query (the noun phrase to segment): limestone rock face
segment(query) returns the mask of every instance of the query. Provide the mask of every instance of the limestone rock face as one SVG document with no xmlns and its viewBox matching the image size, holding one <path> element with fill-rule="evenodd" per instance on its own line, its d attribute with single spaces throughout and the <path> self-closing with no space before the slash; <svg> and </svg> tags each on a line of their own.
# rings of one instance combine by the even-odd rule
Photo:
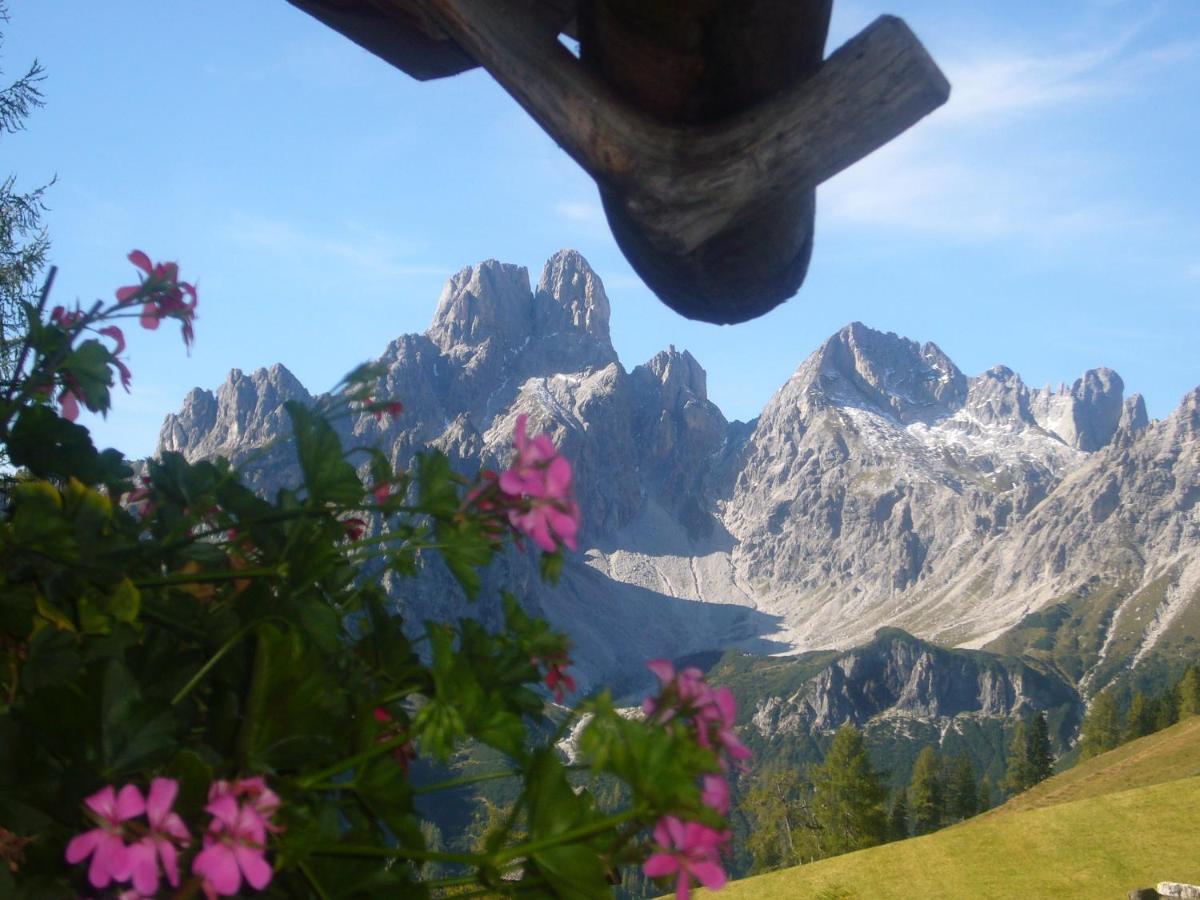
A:
<svg viewBox="0 0 1200 900">
<path fill-rule="evenodd" d="M 943 722 L 957 717 L 1006 718 L 1060 706 L 1077 706 L 1072 688 L 1060 679 L 1026 665 L 971 651 L 951 651 L 916 639 L 898 629 L 883 629 L 867 644 L 841 654 L 790 696 L 768 696 L 759 701 L 751 721 L 762 736 L 834 730 L 847 723 L 860 727 L 881 715 Z"/>
<path fill-rule="evenodd" d="M 348 444 L 377 444 L 401 467 L 422 447 L 437 446 L 462 470 L 507 464 L 516 417 L 527 414 L 531 430 L 548 432 L 573 464 L 584 519 L 580 552 L 570 557 L 558 588 L 541 586 L 529 556 L 506 556 L 488 575 L 484 601 L 469 609 L 434 560 L 416 585 L 394 586 L 410 620 L 465 614 L 496 617 L 495 591 L 507 586 L 573 637 L 581 684 L 602 680 L 635 689 L 646 682 L 643 660 L 733 647 L 758 653 L 859 646 L 889 625 L 947 646 L 993 647 L 1016 655 L 1050 639 L 1081 648 L 1068 673 L 1082 691 L 1094 691 L 1121 668 L 1184 645 L 1200 595 L 1200 388 L 1165 420 L 1150 422 L 1143 402 L 1110 369 L 1094 368 L 1067 388 L 1030 388 L 1003 365 L 969 378 L 937 347 L 851 323 L 809 355 L 751 423 L 729 422 L 708 398 L 706 372 L 690 352 L 669 347 L 628 372 L 618 360 L 609 335 L 610 303 L 600 279 L 578 252 L 565 249 L 548 260 L 534 289 L 526 269 L 490 260 L 464 269 L 448 280 L 427 333 L 399 337 L 384 348 L 381 394 L 403 400 L 406 412 L 394 419 L 363 415 L 339 425 Z M 194 459 L 221 453 L 245 463 L 251 483 L 265 490 L 298 476 L 278 438 L 288 433 L 283 401 L 316 401 L 281 365 L 247 375 L 237 371 L 215 392 L 195 389 L 164 425 L 159 446 Z M 845 658 L 803 714 L 811 726 L 880 703 L 915 714 L 942 715 L 953 709 L 1013 710 L 1019 688 L 990 669 L 962 669 L 961 659 L 898 647 L 881 671 L 871 655 Z"/>
<path fill-rule="evenodd" d="M 308 403 L 313 399 L 292 373 L 279 363 L 267 369 L 260 369 L 248 375 L 235 368 L 215 393 L 197 388 L 186 396 L 180 412 L 168 416 L 160 432 L 159 445 L 161 450 L 179 451 L 191 460 L 217 455 L 237 456 L 247 448 L 264 445 L 288 430 L 283 404 L 291 400 Z"/>
</svg>

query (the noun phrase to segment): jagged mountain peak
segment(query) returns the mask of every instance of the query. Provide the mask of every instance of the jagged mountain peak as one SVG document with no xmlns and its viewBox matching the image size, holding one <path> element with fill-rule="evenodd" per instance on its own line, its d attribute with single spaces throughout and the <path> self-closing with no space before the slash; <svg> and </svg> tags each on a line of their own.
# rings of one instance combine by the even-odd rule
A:
<svg viewBox="0 0 1200 900">
<path fill-rule="evenodd" d="M 666 350 L 660 351 L 645 363 L 635 369 L 635 373 L 639 370 L 644 370 L 661 383 L 665 394 L 675 400 L 684 392 L 701 401 L 707 400 L 707 372 L 688 350 L 677 351 L 673 344 Z"/>
<path fill-rule="evenodd" d="M 602 281 L 579 252 L 571 248 L 557 251 L 546 263 L 539 280 L 536 296 L 539 301 L 550 301 L 550 304 L 539 303 L 536 308 L 536 324 L 542 333 L 551 333 L 555 330 L 584 332 L 598 343 L 611 349 L 610 326 L 610 305 Z"/>
<path fill-rule="evenodd" d="M 428 335 L 441 350 L 448 353 L 459 347 L 473 347 L 491 339 L 506 345 L 519 345 L 530 334 L 532 317 L 532 294 L 528 271 L 525 267 L 489 259 L 472 266 L 465 267 L 448 280 L 442 290 Z"/>
<path fill-rule="evenodd" d="M 932 421 L 951 414 L 965 403 L 967 392 L 967 379 L 949 357 L 933 342 L 921 344 L 893 333 L 875 330 L 859 322 L 853 322 L 836 332 L 793 375 L 808 396 L 820 396 L 832 406 L 867 408 L 906 423 L 914 421 Z"/>
<path fill-rule="evenodd" d="M 312 396 L 285 366 L 277 363 L 267 368 L 257 369 L 248 375 L 239 369 L 233 369 L 215 393 L 197 388 L 187 394 L 179 413 L 168 415 L 160 431 L 159 446 L 161 450 L 180 451 L 192 460 L 214 455 L 230 456 L 247 447 L 265 444 L 285 430 L 287 425 L 283 404 L 290 400 L 308 403 Z"/>
<path fill-rule="evenodd" d="M 527 268 L 490 259 L 458 271 L 444 286 L 427 336 L 441 352 L 459 361 L 483 351 L 493 362 L 521 355 L 532 357 L 524 368 L 538 372 L 569 371 L 603 367 L 617 360 L 609 332 L 610 306 L 601 280 L 578 251 L 562 249 L 546 262 L 535 293 L 531 287 Z"/>
</svg>

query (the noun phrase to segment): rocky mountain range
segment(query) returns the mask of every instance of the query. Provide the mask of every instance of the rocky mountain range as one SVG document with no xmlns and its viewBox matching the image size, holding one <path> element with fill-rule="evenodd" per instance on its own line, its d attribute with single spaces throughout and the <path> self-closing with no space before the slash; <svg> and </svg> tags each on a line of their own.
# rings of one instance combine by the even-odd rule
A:
<svg viewBox="0 0 1200 900">
<path fill-rule="evenodd" d="M 1127 395 L 1117 373 L 1101 367 L 1056 390 L 1030 387 L 1005 366 L 968 377 L 938 348 L 852 323 L 822 343 L 750 423 L 730 422 L 708 398 L 705 369 L 689 352 L 669 347 L 628 371 L 617 358 L 609 336 L 610 306 L 601 281 L 578 253 L 564 250 L 548 260 L 535 289 L 525 268 L 490 260 L 462 270 L 446 283 L 428 331 L 392 340 L 378 361 L 387 369 L 381 393 L 405 401 L 405 415 L 379 422 L 368 414 L 344 425 L 356 444 L 375 441 L 401 466 L 423 445 L 438 446 L 461 466 L 507 461 L 515 418 L 525 412 L 533 431 L 547 431 L 574 465 L 584 522 L 579 553 L 570 556 L 558 587 L 541 586 L 527 557 L 508 556 L 487 576 L 490 587 L 511 586 L 537 611 L 573 637 L 580 681 L 635 688 L 644 680 L 643 659 L 733 648 L 757 654 L 848 648 L 871 641 L 878 628 L 895 627 L 947 647 L 984 648 L 1022 657 L 1087 696 L 1133 666 L 1192 656 L 1200 626 L 1200 388 L 1163 420 L 1149 422 L 1141 396 Z M 280 365 L 246 375 L 236 370 L 216 392 L 194 389 L 162 428 L 160 447 L 194 458 L 218 454 L 249 462 L 248 478 L 264 488 L 289 475 L 280 447 L 250 457 L 287 430 L 282 401 L 315 399 Z M 436 564 L 416 583 L 390 585 L 409 619 L 462 614 L 465 603 Z M 486 599 L 476 614 L 496 615 Z"/>
</svg>

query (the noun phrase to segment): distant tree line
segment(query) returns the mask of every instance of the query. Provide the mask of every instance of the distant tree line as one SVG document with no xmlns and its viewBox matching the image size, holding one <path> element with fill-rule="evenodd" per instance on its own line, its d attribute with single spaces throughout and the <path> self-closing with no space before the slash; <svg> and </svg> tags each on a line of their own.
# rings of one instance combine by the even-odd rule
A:
<svg viewBox="0 0 1200 900">
<path fill-rule="evenodd" d="M 968 753 L 941 754 L 929 744 L 917 756 L 909 784 L 889 797 L 884 774 L 871 766 L 862 732 L 848 723 L 838 730 L 821 764 L 805 767 L 777 763 L 764 766 L 743 782 L 739 806 L 748 826 L 747 848 L 753 873 L 805 863 L 935 831 L 992 808 L 995 790 L 1007 798 L 1027 790 L 1053 775 L 1055 756 L 1045 712 L 1015 722 L 1006 750 L 1004 779 L 995 787 L 987 776 L 978 777 Z M 1136 690 L 1123 713 L 1113 690 L 1103 691 L 1093 699 L 1081 728 L 1082 758 L 1091 757 L 1200 713 L 1200 666 L 1192 665 L 1177 682 L 1153 697 Z"/>
<path fill-rule="evenodd" d="M 754 873 L 800 864 L 930 832 L 964 820 L 992 808 L 996 788 L 987 776 L 979 777 L 968 753 L 942 754 L 929 744 L 917 756 L 908 785 L 889 796 L 884 774 L 871 766 L 862 732 L 848 724 L 838 730 L 821 764 L 807 767 L 772 764 L 754 772 L 741 792 L 739 807 L 749 826 L 746 844 Z M 1027 722 L 1018 722 L 1008 747 L 1006 776 L 998 788 L 1006 795 L 1016 794 L 1052 775 L 1054 758 L 1045 714 L 1039 713 Z"/>
<path fill-rule="evenodd" d="M 1081 758 L 1085 759 L 1116 748 L 1124 743 L 1153 733 L 1168 727 L 1183 719 L 1200 714 L 1200 666 L 1194 664 L 1185 671 L 1180 679 L 1157 694 L 1148 695 L 1139 690 L 1133 692 L 1127 708 L 1122 711 L 1115 691 L 1109 687 L 1095 696 L 1085 716 L 1081 731 Z"/>
</svg>

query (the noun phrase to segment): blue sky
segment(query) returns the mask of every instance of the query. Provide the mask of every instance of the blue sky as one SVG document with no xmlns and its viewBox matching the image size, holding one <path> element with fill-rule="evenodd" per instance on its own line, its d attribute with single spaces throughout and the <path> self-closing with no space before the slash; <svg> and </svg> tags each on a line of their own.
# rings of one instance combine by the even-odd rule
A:
<svg viewBox="0 0 1200 900">
<path fill-rule="evenodd" d="M 196 348 L 187 359 L 175 328 L 129 335 L 134 393 L 119 396 L 107 422 L 93 421 L 98 441 L 137 456 L 151 452 L 161 422 L 192 386 L 216 387 L 230 371 L 284 362 L 311 390 L 325 390 L 357 362 L 380 354 L 389 338 L 427 328 L 442 282 L 462 266 L 490 257 L 526 265 L 535 281 L 544 260 L 561 246 L 580 249 L 604 280 L 612 303 L 614 344 L 628 369 L 670 343 L 691 350 L 709 372 L 710 394 L 730 418 L 751 418 L 821 340 L 852 319 L 941 346 L 969 375 L 1004 362 L 1034 385 L 1072 381 L 1087 368 L 1107 364 L 1162 417 L 1200 380 L 1195 341 L 1200 332 L 1200 120 L 1200 4 L 1192 0 L 980 0 L 970 3 L 836 0 L 830 50 L 884 11 L 904 16 L 943 67 L 955 88 L 951 102 L 904 136 L 819 189 L 816 248 L 807 281 L 798 296 L 761 320 L 728 328 L 689 322 L 664 308 L 636 278 L 608 234 L 593 184 L 482 71 L 421 85 L 279 0 L 11 0 L 1 67 L 13 77 L 36 55 L 48 70 L 47 101 L 22 134 L 4 138 L 2 167 L 30 187 L 56 176 L 47 217 L 60 274 L 54 299 L 91 301 L 132 280 L 125 254 L 134 247 L 179 264 L 201 289 Z"/>
</svg>

